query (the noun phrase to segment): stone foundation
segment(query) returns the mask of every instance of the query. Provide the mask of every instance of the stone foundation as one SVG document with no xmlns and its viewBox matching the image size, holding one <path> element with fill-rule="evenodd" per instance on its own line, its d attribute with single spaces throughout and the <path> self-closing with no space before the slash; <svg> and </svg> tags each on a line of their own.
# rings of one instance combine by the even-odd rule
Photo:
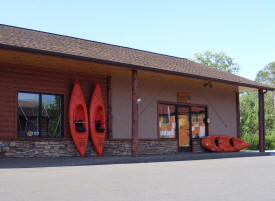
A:
<svg viewBox="0 0 275 201">
<path fill-rule="evenodd" d="M 131 154 L 131 141 L 129 140 L 108 140 L 104 142 L 103 156 L 130 156 Z"/>
<path fill-rule="evenodd" d="M 75 146 L 71 140 L 57 140 L 59 141 L 45 140 L 34 141 L 28 140 L 20 140 L 16 141 L 0 141 L 0 157 L 51 157 L 74 156 L 80 156 Z M 141 155 L 166 154 L 177 153 L 177 140 L 140 140 L 139 147 L 139 154 Z M 104 145 L 103 156 L 131 156 L 131 140 L 107 140 Z M 96 156 L 91 141 L 89 140 L 85 156 Z"/>
<path fill-rule="evenodd" d="M 176 138 L 175 140 L 168 139 L 170 140 L 165 140 L 161 139 L 163 140 L 140 140 L 139 144 L 139 148 L 138 148 L 140 156 L 141 155 L 146 155 L 163 154 L 172 154 L 177 152 L 177 142 Z"/>
<path fill-rule="evenodd" d="M 207 150 L 202 147 L 201 144 L 201 140 L 203 139 L 197 138 L 193 138 L 192 141 L 192 152 L 199 153 L 203 152 L 207 152 Z"/>
<path fill-rule="evenodd" d="M 68 140 L 60 141 L 28 141 L 30 140 L 23 141 L 19 140 L 21 141 L 0 141 L 0 147 L 2 143 L 2 156 L 11 157 L 50 157 L 71 156 L 80 156 L 72 141 Z M 87 147 L 86 154 L 88 156 L 94 156 L 96 155 L 92 148 L 91 143 L 89 142 Z"/>
</svg>

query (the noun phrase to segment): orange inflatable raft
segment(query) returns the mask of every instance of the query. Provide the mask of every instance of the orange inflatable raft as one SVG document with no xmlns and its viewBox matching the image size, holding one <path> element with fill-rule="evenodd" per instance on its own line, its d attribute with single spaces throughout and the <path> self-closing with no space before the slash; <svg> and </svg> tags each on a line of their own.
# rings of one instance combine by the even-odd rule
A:
<svg viewBox="0 0 275 201">
<path fill-rule="evenodd" d="M 250 144 L 240 139 L 228 136 L 209 136 L 205 138 L 204 138 L 201 143 L 203 147 L 211 151 L 218 152 L 236 152 L 241 150 L 250 146 Z"/>
<path fill-rule="evenodd" d="M 70 100 L 69 109 L 69 120 L 70 132 L 74 143 L 78 151 L 82 157 L 84 157 L 87 145 L 89 133 L 88 124 L 88 116 L 87 109 L 84 97 L 80 87 L 80 85 L 77 80 L 76 80 L 73 88 Z"/>
<path fill-rule="evenodd" d="M 104 104 L 101 91 L 100 86 L 99 84 L 96 84 L 93 94 L 91 98 L 89 112 L 89 121 L 90 133 L 93 144 L 96 152 L 98 156 L 102 156 L 102 155 L 106 133 L 106 124 L 105 113 Z"/>
</svg>

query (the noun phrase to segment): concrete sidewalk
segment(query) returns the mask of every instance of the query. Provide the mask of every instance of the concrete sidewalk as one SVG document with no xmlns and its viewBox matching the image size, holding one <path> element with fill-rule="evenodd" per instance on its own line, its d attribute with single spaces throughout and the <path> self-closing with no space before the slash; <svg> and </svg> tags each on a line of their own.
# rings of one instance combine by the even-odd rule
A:
<svg viewBox="0 0 275 201">
<path fill-rule="evenodd" d="M 85 158 L 77 157 L 67 157 L 45 158 L 0 158 L 0 168 L 25 168 L 48 167 L 73 166 L 96 165 L 116 164 L 135 163 L 163 162 L 174 161 L 199 160 L 213 159 L 230 158 L 247 157 L 266 156 L 270 156 L 273 154 L 268 152 L 264 153 L 256 152 L 250 152 L 240 151 L 242 152 L 220 153 L 211 153 L 213 152 L 206 153 L 197 153 L 183 152 L 171 155 L 160 155 L 140 156 L 136 157 L 126 156 L 114 156 L 92 157 L 83 157 Z"/>
</svg>

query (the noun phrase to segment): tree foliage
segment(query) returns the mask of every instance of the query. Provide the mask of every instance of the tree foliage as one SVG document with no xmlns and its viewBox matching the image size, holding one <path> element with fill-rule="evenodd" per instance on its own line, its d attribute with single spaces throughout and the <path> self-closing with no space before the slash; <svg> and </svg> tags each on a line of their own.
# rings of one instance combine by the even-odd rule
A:
<svg viewBox="0 0 275 201">
<path fill-rule="evenodd" d="M 273 62 L 269 64 L 263 69 L 258 72 L 256 77 L 256 81 L 267 85 L 275 87 L 275 62 Z"/>
<path fill-rule="evenodd" d="M 257 93 L 255 92 L 248 92 L 246 93 L 241 95 L 240 98 L 240 105 L 241 125 L 241 133 L 244 134 L 250 134 L 254 135 L 258 133 L 258 108 Z"/>
<path fill-rule="evenodd" d="M 266 134 L 274 134 L 275 136 L 275 112 L 274 97 L 275 93 L 271 91 L 268 91 L 265 95 L 265 122 Z M 263 69 L 258 72 L 256 77 L 256 81 L 266 85 L 268 85 L 272 87 L 275 87 L 275 62 L 273 62 L 269 64 Z"/>
<path fill-rule="evenodd" d="M 194 55 L 195 57 L 194 61 L 202 64 L 208 66 L 227 72 L 235 74 L 237 74 L 239 70 L 239 66 L 238 64 L 234 62 L 232 58 L 228 56 L 223 52 L 218 53 L 214 53 L 210 51 L 206 51 L 202 53 L 197 53 Z"/>
<path fill-rule="evenodd" d="M 241 126 L 241 132 L 243 135 L 247 134 L 254 135 L 258 135 L 258 95 L 256 91 L 252 91 L 254 92 L 249 92 L 245 93 L 240 96 L 240 104 Z M 265 106 L 265 127 L 266 135 L 270 135 L 274 134 L 275 136 L 275 116 L 274 97 L 274 93 L 270 91 L 266 93 L 264 98 Z"/>
<path fill-rule="evenodd" d="M 242 137 L 247 141 L 253 144 L 251 148 L 257 149 L 257 144 L 254 143 L 258 143 L 258 98 L 256 90 L 255 92 L 251 92 L 245 93 L 240 96 L 241 120 L 241 127 Z M 266 143 L 266 147 L 270 149 L 275 149 L 275 115 L 274 96 L 274 92 L 269 91 L 264 95 L 265 113 L 265 123 Z M 268 64 L 265 68 L 259 71 L 257 75 L 255 80 L 260 83 L 274 87 L 275 87 L 275 62 L 271 62 L 273 63 Z"/>
</svg>

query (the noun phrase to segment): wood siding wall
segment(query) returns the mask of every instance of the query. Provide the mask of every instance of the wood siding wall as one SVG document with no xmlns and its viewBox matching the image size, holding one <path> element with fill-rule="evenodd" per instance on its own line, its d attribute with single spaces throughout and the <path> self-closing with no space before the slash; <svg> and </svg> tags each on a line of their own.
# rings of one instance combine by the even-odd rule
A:
<svg viewBox="0 0 275 201">
<path fill-rule="evenodd" d="M 0 125 L 0 140 L 5 140 L 22 139 L 17 137 L 17 92 L 20 91 L 36 92 L 58 94 L 64 95 L 64 138 L 71 138 L 69 131 L 68 116 L 68 110 L 71 91 L 73 87 L 74 80 L 78 78 L 86 100 L 87 107 L 89 107 L 89 102 L 93 87 L 96 82 L 100 83 L 105 106 L 107 109 L 107 102 L 106 77 L 101 75 L 77 73 L 70 73 L 60 70 L 52 70 L 30 67 L 26 67 L 4 64 L 0 63 L 0 118 L 1 116 Z M 38 140 L 42 138 L 33 138 L 29 140 Z"/>
</svg>

